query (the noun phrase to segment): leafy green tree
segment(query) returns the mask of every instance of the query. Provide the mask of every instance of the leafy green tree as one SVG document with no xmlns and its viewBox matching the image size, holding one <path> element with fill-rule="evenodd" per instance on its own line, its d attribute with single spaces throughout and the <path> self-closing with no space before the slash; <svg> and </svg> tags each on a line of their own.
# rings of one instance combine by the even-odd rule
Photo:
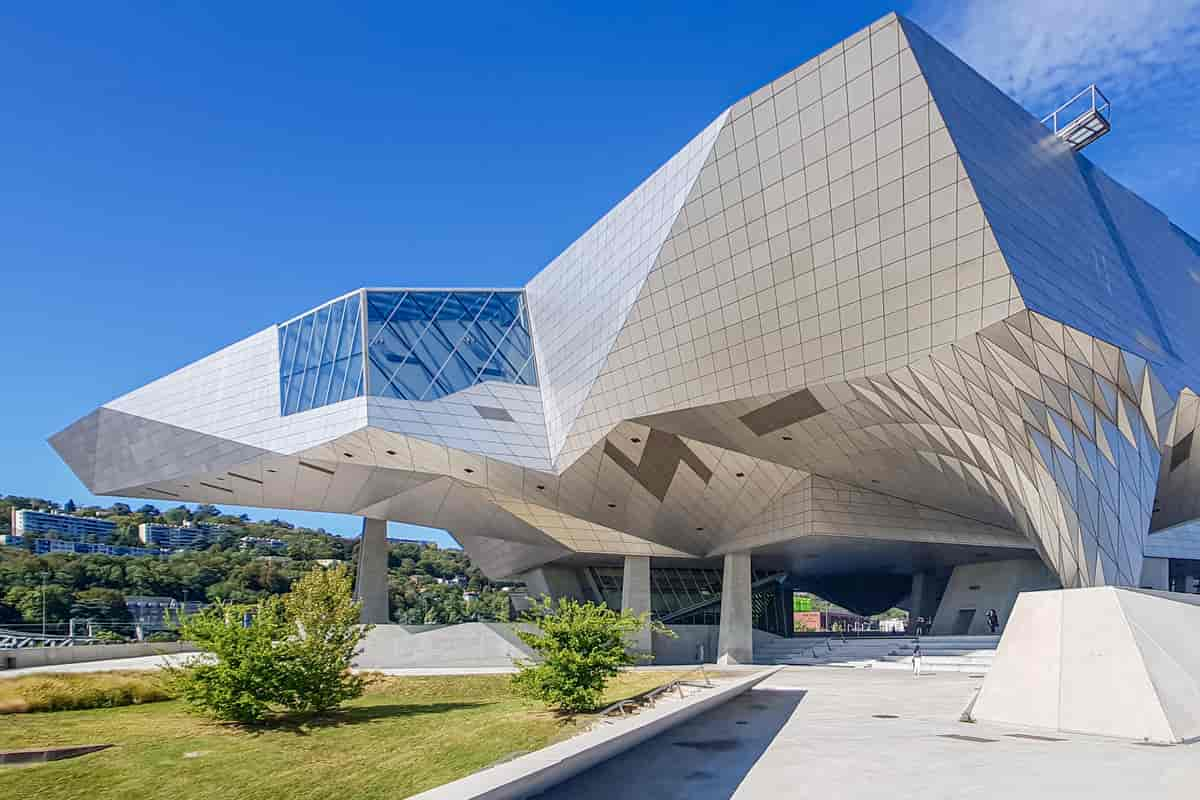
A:
<svg viewBox="0 0 1200 800">
<path fill-rule="evenodd" d="M 518 693 L 538 700 L 550 707 L 566 713 L 587 712 L 597 707 L 609 679 L 646 656 L 631 651 L 627 645 L 628 637 L 647 627 L 663 635 L 675 635 L 660 623 L 651 620 L 648 612 L 639 616 L 628 610 L 616 612 L 605 605 L 564 597 L 555 602 L 546 596 L 523 615 L 522 620 L 535 626 L 535 630 L 517 630 L 518 636 L 542 658 L 541 663 L 519 663 L 519 673 L 513 677 L 513 684 Z"/>
<path fill-rule="evenodd" d="M 18 624 L 24 621 L 21 614 L 17 609 L 5 602 L 0 602 L 0 625 L 7 625 Z"/>
<path fill-rule="evenodd" d="M 169 671 L 169 680 L 182 698 L 194 709 L 221 719 L 246 723 L 259 723 L 277 708 L 302 713 L 326 712 L 363 693 L 365 680 L 349 671 L 357 647 L 369 627 L 358 624 L 361 605 L 351 599 L 352 578 L 344 566 L 328 570 L 314 569 L 301 578 L 286 596 L 267 596 L 253 606 L 218 603 L 184 619 L 180 635 L 216 657 L 210 662 L 195 661 Z"/>
<path fill-rule="evenodd" d="M 70 609 L 70 616 L 74 618 L 90 619 L 110 623 L 129 623 L 132 619 L 125 602 L 124 594 L 118 590 L 105 588 L 89 588 L 75 593 Z"/>
<path fill-rule="evenodd" d="M 162 515 L 166 521 L 174 525 L 178 525 L 186 520 L 190 520 L 192 516 L 191 512 L 186 505 L 180 505 L 167 511 Z"/>
<path fill-rule="evenodd" d="M 221 516 L 222 512 L 218 507 L 210 504 L 199 504 L 192 513 L 192 518 L 198 520 L 212 518 Z"/>
<path fill-rule="evenodd" d="M 352 600 L 353 576 L 345 566 L 339 565 L 329 569 L 314 568 L 296 582 L 283 600 L 286 617 L 296 628 L 297 635 L 290 643 L 290 674 L 281 703 L 290 709 L 302 712 L 321 712 L 331 710 L 346 701 L 362 695 L 365 685 L 364 678 L 349 671 L 359 644 L 369 628 L 360 624 L 361 603 Z"/>
<path fill-rule="evenodd" d="M 281 646 L 292 631 L 284 616 L 281 598 L 268 596 L 256 606 L 249 625 L 242 625 L 250 609 L 241 605 L 218 603 L 184 618 L 180 635 L 214 657 L 212 662 L 193 660 L 181 666 L 167 668 L 167 680 L 182 699 L 193 709 L 222 720 L 250 723 L 262 721 L 282 693 L 283 671 L 279 669 Z"/>
<path fill-rule="evenodd" d="M 13 586 L 5 595 L 4 603 L 16 609 L 26 623 L 40 623 L 43 618 L 43 588 L 39 585 Z M 71 604 L 71 591 L 54 583 L 49 583 L 45 588 L 45 619 L 51 622 L 59 621 L 67 619 Z"/>
</svg>

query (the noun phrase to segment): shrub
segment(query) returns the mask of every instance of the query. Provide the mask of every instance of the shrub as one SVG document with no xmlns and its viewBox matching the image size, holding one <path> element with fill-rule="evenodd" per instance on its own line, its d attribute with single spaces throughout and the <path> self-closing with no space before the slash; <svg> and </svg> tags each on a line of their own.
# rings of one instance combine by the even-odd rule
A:
<svg viewBox="0 0 1200 800">
<path fill-rule="evenodd" d="M 170 683 L 189 706 L 219 719 L 249 723 L 261 721 L 281 695 L 281 662 L 287 655 L 285 648 L 290 630 L 283 617 L 282 605 L 278 597 L 267 597 L 256 607 L 250 625 L 242 625 L 249 607 L 218 602 L 183 620 L 182 635 L 215 657 L 214 661 L 193 661 L 167 670 Z"/>
<path fill-rule="evenodd" d="M 127 643 L 128 638 L 114 631 L 106 630 L 99 630 L 93 637 L 97 642 L 105 644 L 114 644 Z"/>
<path fill-rule="evenodd" d="M 360 605 L 351 600 L 352 579 L 343 565 L 330 570 L 314 569 L 297 582 L 288 595 L 267 597 L 254 606 L 218 603 L 183 619 L 180 635 L 215 657 L 213 661 L 195 661 L 169 670 L 171 684 L 192 708 L 223 720 L 255 724 L 277 709 L 308 713 L 332 710 L 345 701 L 363 694 L 363 679 L 349 672 L 351 660 L 368 627 L 358 624 Z"/>
<path fill-rule="evenodd" d="M 518 636 L 544 659 L 539 664 L 522 663 L 512 681 L 518 693 L 536 699 L 557 710 L 568 713 L 590 711 L 597 706 L 609 679 L 647 655 L 631 652 L 627 646 L 627 637 L 649 626 L 653 631 L 670 636 L 675 635 L 659 623 L 650 621 L 648 613 L 637 615 L 630 611 L 616 612 L 604 605 L 564 597 L 555 602 L 547 597 L 534 604 L 521 619 L 538 627 L 536 631 L 518 630 Z"/>
<path fill-rule="evenodd" d="M 111 673 L 31 675 L 0 681 L 0 714 L 118 707 L 171 699 L 171 693 L 158 676 L 152 674 L 109 672 Z"/>
<path fill-rule="evenodd" d="M 288 679 L 280 702 L 292 711 L 319 712 L 335 708 L 347 700 L 362 696 L 365 686 L 363 677 L 349 672 L 349 667 L 366 630 L 359 622 L 361 605 L 351 600 L 352 578 L 344 565 L 331 569 L 315 569 L 301 579 L 283 599 L 285 616 L 295 626 L 299 635 L 289 642 L 290 655 Z"/>
</svg>

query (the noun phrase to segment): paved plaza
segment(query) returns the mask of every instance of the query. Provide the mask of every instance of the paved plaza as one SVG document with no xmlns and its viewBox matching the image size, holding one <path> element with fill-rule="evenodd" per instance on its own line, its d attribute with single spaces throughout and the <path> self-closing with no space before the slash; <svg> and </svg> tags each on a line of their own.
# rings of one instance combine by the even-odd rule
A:
<svg viewBox="0 0 1200 800">
<path fill-rule="evenodd" d="M 690 798 L 853 798 L 859 800 L 1002 798 L 1009 800 L 1127 797 L 1192 798 L 1200 785 L 1200 745 L 1160 747 L 1110 739 L 955 722 L 981 681 L 961 674 L 941 674 L 914 679 L 910 674 L 869 670 L 804 667 L 785 669 L 750 692 L 548 791 L 541 800 L 594 800 L 633 797 L 667 800 Z"/>
</svg>

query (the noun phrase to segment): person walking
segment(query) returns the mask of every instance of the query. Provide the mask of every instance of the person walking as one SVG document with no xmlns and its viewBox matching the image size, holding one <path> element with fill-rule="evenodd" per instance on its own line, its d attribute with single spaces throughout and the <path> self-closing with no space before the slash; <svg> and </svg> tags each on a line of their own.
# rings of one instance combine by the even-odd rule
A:
<svg viewBox="0 0 1200 800">
<path fill-rule="evenodd" d="M 986 621 L 992 635 L 996 634 L 999 627 L 999 623 L 997 611 L 994 608 L 990 608 L 986 613 Z"/>
<path fill-rule="evenodd" d="M 913 676 L 917 678 L 921 677 L 922 663 L 922 653 L 919 639 L 914 646 L 912 657 Z"/>
</svg>

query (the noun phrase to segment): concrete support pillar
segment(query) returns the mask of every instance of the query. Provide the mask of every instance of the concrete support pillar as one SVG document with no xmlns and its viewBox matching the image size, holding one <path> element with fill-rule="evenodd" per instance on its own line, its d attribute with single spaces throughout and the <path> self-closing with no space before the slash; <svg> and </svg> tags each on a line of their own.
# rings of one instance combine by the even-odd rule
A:
<svg viewBox="0 0 1200 800">
<path fill-rule="evenodd" d="M 717 664 L 734 664 L 751 663 L 753 659 L 752 613 L 751 592 L 751 563 L 749 553 L 733 553 L 724 555 Z"/>
<path fill-rule="evenodd" d="M 909 633 L 915 632 L 918 618 L 924 617 L 927 625 L 931 626 L 936 609 L 929 610 L 930 596 L 932 592 L 932 588 L 929 574 L 925 572 L 917 572 L 912 577 L 912 585 L 910 597 L 909 620 Z"/>
<path fill-rule="evenodd" d="M 1147 557 L 1143 559 L 1140 583 L 1139 587 L 1165 591 L 1169 589 L 1169 559 Z"/>
<path fill-rule="evenodd" d="M 364 518 L 359 548 L 354 595 L 354 599 L 362 602 L 361 619 L 362 623 L 383 624 L 389 623 L 387 520 Z"/>
<path fill-rule="evenodd" d="M 622 610 L 630 610 L 637 614 L 642 614 L 651 611 L 650 586 L 650 558 L 643 556 L 626 556 L 624 560 L 621 604 Z M 650 653 L 652 648 L 651 635 L 648 627 L 629 638 L 629 649 L 640 652 Z"/>
</svg>

